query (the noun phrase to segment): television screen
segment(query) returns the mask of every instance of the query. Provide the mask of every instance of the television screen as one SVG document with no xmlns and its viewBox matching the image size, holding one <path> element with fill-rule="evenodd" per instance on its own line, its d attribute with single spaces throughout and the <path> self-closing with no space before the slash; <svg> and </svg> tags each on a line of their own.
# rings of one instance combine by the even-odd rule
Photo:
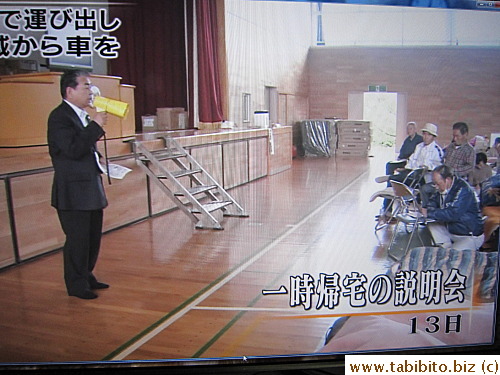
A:
<svg viewBox="0 0 500 375">
<path fill-rule="evenodd" d="M 54 50 L 54 57 L 48 57 L 49 67 L 53 69 L 59 68 L 66 69 L 73 69 L 78 68 L 83 69 L 92 70 L 93 66 L 92 62 L 93 56 L 91 41 L 91 29 L 77 29 L 76 24 L 72 23 L 65 24 L 64 13 L 58 13 L 47 28 L 47 38 L 54 45 L 61 46 L 60 50 Z M 51 47 L 46 50 L 51 50 Z"/>
<path fill-rule="evenodd" d="M 0 365 L 1 369 L 93 370 L 189 373 L 255 373 L 318 368 L 342 374 L 345 355 L 358 354 L 404 354 L 452 354 L 465 366 L 459 353 L 495 353 L 499 346 L 495 337 L 498 291 L 498 226 L 486 227 L 491 214 L 483 210 L 498 187 L 490 176 L 473 184 L 473 165 L 461 176 L 458 169 L 431 171 L 462 152 L 484 153 L 491 177 L 498 176 L 493 136 L 498 135 L 500 84 L 500 12 L 496 1 L 324 1 L 227 0 L 201 3 L 187 1 L 111 2 L 96 16 L 101 29 L 110 29 L 105 39 L 94 40 L 92 30 L 76 30 L 76 14 L 85 15 L 83 3 L 44 5 L 20 2 L 0 11 L 5 40 L 21 42 L 17 29 L 35 21 L 34 14 L 59 14 L 37 40 L 48 54 L 57 49 L 44 43 L 54 43 L 69 51 L 61 40 L 90 41 L 102 48 L 77 56 L 65 53 L 50 58 L 50 68 L 92 68 L 96 58 L 109 60 L 109 74 L 135 87 L 135 149 L 127 148 L 131 139 L 109 131 L 113 163 L 126 164 L 133 172 L 104 186 L 108 197 L 100 255 L 94 273 L 111 287 L 95 291 L 99 298 L 89 301 L 68 296 L 64 287 L 62 250 L 64 237 L 50 203 L 52 170 L 38 168 L 0 172 L 5 188 L 2 198 L 5 246 L 0 273 Z M 214 178 L 206 185 L 225 188 L 215 196 L 242 210 L 227 208 L 194 224 L 186 217 L 190 202 L 172 203 L 180 193 L 167 191 L 164 168 L 188 166 L 170 160 L 179 154 L 153 154 L 166 159 L 148 165 L 149 146 L 179 147 L 164 137 L 177 139 L 187 152 L 187 165 Z M 168 128 L 182 113 L 190 117 L 184 128 Z M 155 131 L 148 133 L 140 127 L 141 117 L 148 116 Z M 220 85 L 204 86 L 213 69 Z M 256 124 L 250 113 L 266 116 L 265 125 Z M 203 182 L 193 179 L 178 188 L 183 191 Z M 488 138 L 485 149 L 479 149 L 478 137 Z M 411 153 L 401 156 L 409 142 L 415 142 Z M 455 123 L 467 123 L 468 131 L 462 132 Z M 106 55 L 105 43 L 116 53 Z"/>
</svg>

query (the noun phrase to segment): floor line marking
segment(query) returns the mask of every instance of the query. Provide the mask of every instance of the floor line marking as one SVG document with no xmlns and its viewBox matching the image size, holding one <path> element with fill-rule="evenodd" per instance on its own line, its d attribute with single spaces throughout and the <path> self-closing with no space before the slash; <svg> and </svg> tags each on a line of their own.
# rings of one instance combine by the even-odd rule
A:
<svg viewBox="0 0 500 375">
<path fill-rule="evenodd" d="M 286 308 L 277 308 L 255 307 L 250 307 L 246 306 L 238 307 L 228 307 L 208 306 L 197 306 L 192 308 L 195 310 L 199 310 L 218 311 L 249 311 L 264 312 L 291 313 L 290 308 L 284 309 Z"/>
<path fill-rule="evenodd" d="M 107 360 L 122 360 L 160 333 L 169 326 L 185 315 L 201 302 L 206 299 L 263 256 L 283 240 L 303 225 L 334 200 L 339 195 L 348 189 L 365 175 L 369 172 L 365 171 L 359 175 L 347 185 L 335 193 L 292 227 L 283 233 L 246 261 L 238 266 L 224 277 L 215 282 L 196 297 L 191 297 L 190 302 L 184 304 L 172 314 L 168 314 L 157 322 L 136 336 L 131 340 L 105 358 Z"/>
<path fill-rule="evenodd" d="M 191 356 L 194 358 L 199 358 L 208 350 L 232 327 L 249 311 L 241 310 L 214 335 L 198 350 Z M 232 340 L 228 347 L 224 349 L 222 353 L 222 357 L 231 356 L 227 353 L 232 353 L 238 342 L 245 339 L 249 333 L 249 327 L 246 327 L 243 333 L 239 335 L 236 340 Z M 277 273 L 275 279 L 271 281 L 268 285 L 275 285 L 281 277 L 292 265 L 292 263 L 289 263 L 282 272 Z M 254 299 L 249 302 L 246 306 L 248 308 L 253 308 L 258 301 L 265 295 L 261 293 L 261 294 L 256 295 Z M 291 312 L 287 308 L 284 312 Z M 258 314 L 259 317 L 263 314 Z M 282 314 L 282 311 L 278 312 Z M 200 306 L 195 307 L 199 308 Z"/>
</svg>

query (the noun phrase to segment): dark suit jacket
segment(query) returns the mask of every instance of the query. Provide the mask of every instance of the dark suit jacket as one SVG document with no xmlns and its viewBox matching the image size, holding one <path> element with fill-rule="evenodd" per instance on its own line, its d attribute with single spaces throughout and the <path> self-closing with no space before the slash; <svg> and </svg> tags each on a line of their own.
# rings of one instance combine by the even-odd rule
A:
<svg viewBox="0 0 500 375">
<path fill-rule="evenodd" d="M 96 122 L 91 121 L 87 127 L 83 126 L 77 114 L 64 100 L 60 105 L 51 112 L 48 119 L 48 130 L 47 135 L 50 154 L 54 169 L 54 177 L 52 189 L 52 206 L 60 210 L 95 210 L 102 209 L 108 205 L 104 190 L 100 171 L 94 155 L 96 141 L 104 135 L 104 131 Z"/>
</svg>

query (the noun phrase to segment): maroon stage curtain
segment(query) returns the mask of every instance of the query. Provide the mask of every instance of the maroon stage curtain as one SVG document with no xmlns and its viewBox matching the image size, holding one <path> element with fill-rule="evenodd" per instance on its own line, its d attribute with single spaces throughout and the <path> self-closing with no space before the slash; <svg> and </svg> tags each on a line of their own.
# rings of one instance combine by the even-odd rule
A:
<svg viewBox="0 0 500 375">
<path fill-rule="evenodd" d="M 196 0 L 196 10 L 198 57 L 198 86 L 199 120 L 206 123 L 221 122 L 224 118 L 219 63 L 217 15 L 217 1 L 207 0 Z"/>
<path fill-rule="evenodd" d="M 119 18 L 122 22 L 121 28 L 112 33 L 121 44 L 118 58 L 110 60 L 108 66 L 109 75 L 119 76 L 123 78 L 122 82 L 136 86 L 135 95 L 136 130 L 141 130 L 142 126 L 141 115 L 156 114 L 156 109 L 163 107 L 182 107 L 188 110 L 184 12 L 184 0 L 149 0 L 145 1 L 129 0 L 114 0 L 117 4 L 110 2 L 109 7 L 110 19 Z"/>
</svg>

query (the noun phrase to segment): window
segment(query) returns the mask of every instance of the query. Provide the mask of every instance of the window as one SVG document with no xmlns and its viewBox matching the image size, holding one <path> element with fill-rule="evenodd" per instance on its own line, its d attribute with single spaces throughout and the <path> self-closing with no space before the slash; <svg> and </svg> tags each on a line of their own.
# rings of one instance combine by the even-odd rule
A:
<svg viewBox="0 0 500 375">
<path fill-rule="evenodd" d="M 250 102 L 251 94 L 247 93 L 243 93 L 242 102 L 242 122 L 245 123 L 249 123 L 250 121 L 250 112 L 251 114 L 250 107 Z"/>
</svg>

